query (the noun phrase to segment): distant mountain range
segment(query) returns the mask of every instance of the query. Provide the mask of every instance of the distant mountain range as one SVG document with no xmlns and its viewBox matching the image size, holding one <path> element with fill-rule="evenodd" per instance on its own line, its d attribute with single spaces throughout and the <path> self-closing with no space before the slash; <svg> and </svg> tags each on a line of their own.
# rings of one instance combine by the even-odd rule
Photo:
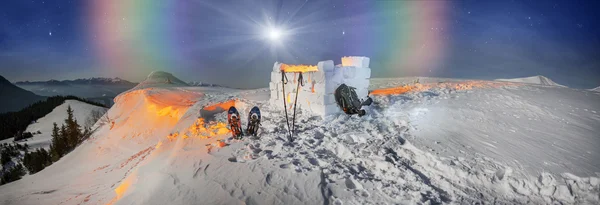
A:
<svg viewBox="0 0 600 205">
<path fill-rule="evenodd" d="M 111 85 L 134 86 L 137 84 L 129 81 L 118 78 L 84 78 L 86 79 L 66 80 L 58 81 L 60 80 L 38 81 L 21 81 L 14 83 L 19 86 L 24 85 L 24 86 L 31 85 L 43 85 L 58 86 L 81 85 Z"/>
<path fill-rule="evenodd" d="M 138 84 L 118 78 L 83 78 L 85 79 L 66 80 L 58 81 L 60 80 L 38 81 L 22 81 L 14 83 L 21 88 L 42 96 L 71 95 L 90 100 L 109 106 L 113 105 L 113 98 L 119 94 L 136 86 Z"/>
<path fill-rule="evenodd" d="M 32 92 L 38 95 L 42 96 L 71 95 L 83 98 L 110 106 L 114 103 L 113 100 L 118 94 L 138 86 L 144 87 L 146 84 L 161 83 L 174 83 L 186 86 L 211 87 L 223 87 L 213 84 L 208 84 L 200 82 L 192 82 L 188 84 L 180 80 L 161 72 L 154 72 L 149 77 L 150 80 L 146 79 L 145 81 L 138 83 L 131 82 L 120 78 L 101 78 L 97 77 L 91 78 L 86 78 L 71 80 L 59 80 L 37 81 L 21 81 L 14 83 L 19 87 Z"/>
<path fill-rule="evenodd" d="M 41 100 L 45 99 L 45 97 L 39 96 L 31 92 L 21 88 L 11 83 L 6 79 L 0 75 L 0 100 L 0 113 L 10 112 L 19 110 L 28 106 L 29 105 Z"/>
</svg>

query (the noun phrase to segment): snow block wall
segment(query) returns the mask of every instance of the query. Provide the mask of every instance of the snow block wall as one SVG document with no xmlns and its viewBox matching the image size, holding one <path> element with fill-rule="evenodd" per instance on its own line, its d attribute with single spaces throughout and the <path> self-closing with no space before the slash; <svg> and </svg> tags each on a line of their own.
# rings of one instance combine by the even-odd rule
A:
<svg viewBox="0 0 600 205">
<path fill-rule="evenodd" d="M 368 93 L 369 80 L 371 73 L 369 66 L 369 57 L 343 57 L 341 65 L 334 65 L 333 60 L 322 61 L 317 64 L 318 71 L 311 71 L 302 73 L 303 79 L 302 83 L 299 88 L 297 104 L 298 108 L 323 117 L 340 112 L 342 111 L 337 105 L 335 101 L 334 94 L 339 85 L 344 84 L 356 88 L 357 96 L 363 100 L 367 97 Z M 283 109 L 285 99 L 288 111 L 293 111 L 293 106 L 295 99 L 298 86 L 299 72 L 285 72 L 282 68 L 283 63 L 275 62 L 271 76 L 271 81 L 269 85 L 271 93 L 269 102 L 273 105 Z M 287 83 L 282 83 L 282 71 L 287 78 Z"/>
</svg>

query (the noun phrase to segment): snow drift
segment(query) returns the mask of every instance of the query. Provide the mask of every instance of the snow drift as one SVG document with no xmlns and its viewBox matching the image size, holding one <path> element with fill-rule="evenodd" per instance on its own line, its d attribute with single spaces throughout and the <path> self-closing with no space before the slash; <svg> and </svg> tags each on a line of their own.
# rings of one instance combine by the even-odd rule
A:
<svg viewBox="0 0 600 205">
<path fill-rule="evenodd" d="M 526 77 L 522 78 L 504 79 L 496 79 L 496 81 L 503 81 L 510 82 L 523 83 L 534 84 L 551 86 L 555 86 L 566 87 L 564 86 L 559 84 L 544 76 L 538 75 L 536 76 Z"/>
<path fill-rule="evenodd" d="M 269 106 L 269 89 L 245 91 L 196 87 L 179 87 L 163 83 L 132 90 L 117 97 L 115 105 L 108 112 L 111 122 L 98 126 L 98 131 L 79 147 L 56 163 L 36 174 L 0 187 L 0 204 L 11 204 L 264 204 L 415 204 L 419 203 L 463 204 L 486 203 L 517 204 L 599 203 L 600 179 L 596 176 L 543 172 L 532 174 L 522 167 L 504 161 L 523 159 L 522 166 L 541 157 L 528 155 L 516 159 L 511 155 L 500 157 L 494 155 L 498 150 L 469 149 L 471 140 L 486 141 L 486 134 L 501 135 L 506 140 L 498 140 L 500 148 L 517 147 L 521 141 L 513 136 L 512 127 L 540 129 L 537 123 L 528 123 L 525 116 L 513 119 L 516 123 L 509 126 L 495 126 L 506 122 L 483 120 L 487 111 L 503 113 L 504 106 L 491 106 L 483 110 L 473 110 L 469 101 L 474 96 L 482 103 L 505 103 L 525 113 L 534 108 L 523 105 L 528 99 L 513 100 L 499 96 L 512 97 L 515 91 L 532 95 L 552 91 L 551 95 L 560 98 L 582 97 L 569 89 L 555 87 L 541 88 L 520 84 L 487 82 L 494 86 L 474 87 L 468 82 L 457 81 L 443 87 L 436 87 L 437 83 L 424 85 L 429 90 L 421 90 L 400 95 L 381 95 L 376 97 L 376 104 L 368 110 L 369 115 L 361 118 L 340 114 L 324 118 L 301 112 L 297 117 L 298 133 L 293 146 L 284 146 L 287 131 L 283 122 L 283 111 Z M 554 138 L 544 140 L 546 133 L 531 133 L 522 137 L 530 137 L 530 146 L 546 147 L 545 152 L 551 156 L 575 149 L 583 144 L 599 147 L 597 137 L 573 138 L 571 134 L 588 135 L 588 131 L 597 131 L 600 107 L 594 103 L 598 96 L 589 96 L 578 103 L 536 105 L 533 114 L 551 114 L 554 108 L 562 110 L 554 114 L 563 126 L 560 131 L 565 139 L 558 144 Z M 254 104 L 262 108 L 263 118 L 260 138 L 237 140 L 231 139 L 224 124 L 226 113 L 202 112 L 231 102 L 232 98 L 243 114 Z M 418 130 L 437 129 L 426 121 L 432 116 L 441 120 L 461 122 L 472 127 L 429 135 Z M 566 118 L 565 107 L 572 106 L 582 118 Z M 465 111 L 460 113 L 445 113 L 435 106 L 443 107 L 447 103 L 452 110 Z M 465 152 L 464 156 L 442 151 L 446 149 Z M 599 157 L 598 153 L 591 149 L 587 157 Z M 437 147 L 421 142 L 426 141 L 437 141 Z M 448 137 L 448 140 L 434 140 L 435 136 Z M 592 164 L 590 170 L 599 170 L 599 165 Z M 519 149 L 507 149 L 517 155 Z M 429 110 L 435 111 L 438 115 L 432 115 Z M 481 130 L 490 131 L 482 135 Z M 485 95 L 492 90 L 495 94 Z"/>
</svg>

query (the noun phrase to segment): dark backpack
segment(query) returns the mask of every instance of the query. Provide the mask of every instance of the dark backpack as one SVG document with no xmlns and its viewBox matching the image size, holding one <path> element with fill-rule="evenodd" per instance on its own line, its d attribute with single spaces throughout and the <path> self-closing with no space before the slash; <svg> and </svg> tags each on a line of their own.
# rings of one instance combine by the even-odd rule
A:
<svg viewBox="0 0 600 205">
<path fill-rule="evenodd" d="M 364 110 L 360 110 L 361 106 L 362 106 L 360 100 L 357 95 L 355 89 L 344 84 L 341 84 L 335 91 L 334 96 L 339 107 L 347 114 L 355 114 L 364 115 Z"/>
</svg>

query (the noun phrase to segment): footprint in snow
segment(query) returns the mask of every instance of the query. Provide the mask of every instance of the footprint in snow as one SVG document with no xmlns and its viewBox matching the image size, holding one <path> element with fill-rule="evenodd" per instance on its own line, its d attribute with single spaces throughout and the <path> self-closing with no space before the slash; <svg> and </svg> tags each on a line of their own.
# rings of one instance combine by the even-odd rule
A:
<svg viewBox="0 0 600 205">
<path fill-rule="evenodd" d="M 346 188 L 351 189 L 356 189 L 356 185 L 354 183 L 351 179 L 346 179 L 345 182 Z"/>
<path fill-rule="evenodd" d="M 370 196 L 369 192 L 365 191 L 367 190 L 361 189 L 360 190 L 356 190 L 354 191 L 355 195 L 366 198 Z"/>
<path fill-rule="evenodd" d="M 319 163 L 317 159 L 313 158 L 308 158 L 308 162 L 313 165 L 315 166 L 319 166 Z"/>
</svg>

